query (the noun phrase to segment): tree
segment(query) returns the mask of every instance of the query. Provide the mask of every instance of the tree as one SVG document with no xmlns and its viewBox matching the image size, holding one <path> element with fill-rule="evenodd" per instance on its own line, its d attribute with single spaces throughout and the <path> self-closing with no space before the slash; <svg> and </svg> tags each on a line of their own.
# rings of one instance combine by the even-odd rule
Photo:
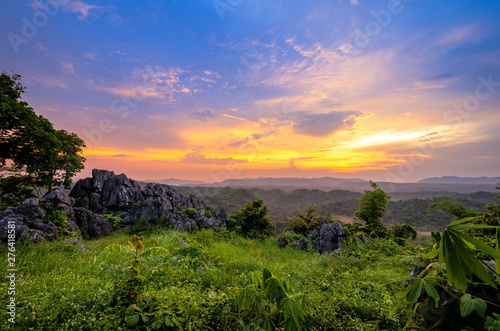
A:
<svg viewBox="0 0 500 331">
<path fill-rule="evenodd" d="M 253 238 L 262 238 L 270 236 L 275 233 L 275 228 L 267 216 L 268 208 L 263 202 L 264 201 L 260 199 L 248 203 L 241 208 L 241 210 L 236 212 L 228 218 L 227 223 L 228 230 L 237 232 L 246 237 Z"/>
<path fill-rule="evenodd" d="M 481 215 L 481 213 L 475 211 L 470 208 L 463 205 L 462 203 L 449 200 L 443 200 L 438 203 L 432 203 L 428 205 L 429 213 L 433 212 L 436 207 L 440 209 L 449 216 L 454 216 L 458 219 L 460 219 L 468 217 L 472 217 Z"/>
<path fill-rule="evenodd" d="M 321 226 L 321 219 L 322 217 L 316 214 L 317 210 L 312 203 L 305 212 L 302 212 L 295 217 L 289 220 L 289 230 L 301 235 L 305 236 L 309 235 L 310 231 L 315 230 L 319 230 Z M 331 219 L 327 219 L 328 224 L 334 221 Z"/>
<path fill-rule="evenodd" d="M 3 171 L 9 173 L 21 172 L 32 179 L 36 187 L 42 187 L 51 191 L 53 186 L 62 185 L 69 189 L 71 185 L 71 178 L 77 173 L 83 169 L 85 158 L 81 157 L 82 149 L 85 145 L 84 141 L 75 134 L 62 130 L 56 130 L 50 121 L 42 116 L 36 115 L 32 108 L 25 102 L 21 100 L 21 95 L 26 91 L 20 82 L 21 75 L 1 73 L 0 78 L 0 164 L 4 167 Z"/>
<path fill-rule="evenodd" d="M 386 209 L 387 203 L 391 196 L 385 192 L 374 182 L 370 181 L 371 186 L 374 190 L 365 190 L 363 195 L 360 200 L 359 206 L 359 210 L 354 213 L 354 216 L 365 222 L 365 226 L 364 231 L 373 237 L 387 237 L 389 233 L 385 225 L 379 220 L 384 217 Z"/>
</svg>

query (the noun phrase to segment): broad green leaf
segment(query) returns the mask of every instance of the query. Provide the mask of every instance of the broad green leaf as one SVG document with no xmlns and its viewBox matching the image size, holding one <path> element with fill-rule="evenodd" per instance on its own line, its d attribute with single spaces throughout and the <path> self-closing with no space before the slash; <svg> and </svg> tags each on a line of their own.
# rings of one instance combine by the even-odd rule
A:
<svg viewBox="0 0 500 331">
<path fill-rule="evenodd" d="M 498 228 L 496 232 L 496 239 L 495 252 L 500 255 L 500 228 Z M 498 274 L 500 274 L 500 258 L 496 258 L 495 256 L 495 266 L 496 264 L 495 272 Z"/>
<path fill-rule="evenodd" d="M 435 258 L 439 253 L 439 250 L 437 249 L 435 249 L 431 251 L 424 255 L 424 258 L 431 259 Z"/>
<path fill-rule="evenodd" d="M 417 279 L 411 286 L 412 288 L 409 292 L 407 302 L 407 313 L 408 319 L 414 311 L 412 309 L 415 304 L 418 298 L 420 297 L 422 289 L 423 282 L 421 279 Z"/>
<path fill-rule="evenodd" d="M 272 277 L 272 275 L 270 271 L 266 268 L 264 268 L 263 272 L 262 281 L 264 285 L 266 284 L 268 279 Z"/>
<path fill-rule="evenodd" d="M 435 308 L 438 308 L 439 306 L 438 302 L 440 298 L 439 294 L 435 288 L 429 283 L 424 281 L 424 284 L 427 295 L 435 300 Z"/>
<path fill-rule="evenodd" d="M 447 229 L 455 227 L 457 225 L 471 221 L 475 219 L 477 219 L 477 217 L 469 217 L 461 219 L 455 221 L 451 223 L 447 226 Z"/>
<path fill-rule="evenodd" d="M 496 289 L 496 285 L 491 277 L 483 263 L 479 260 L 476 257 L 462 242 L 458 234 L 462 234 L 455 231 L 451 231 L 450 235 L 454 237 L 456 252 L 460 257 L 463 261 L 463 269 L 468 269 L 479 278 L 486 283 Z"/>
<path fill-rule="evenodd" d="M 476 249 L 480 250 L 485 253 L 495 258 L 499 258 L 500 260 L 500 253 L 488 245 L 483 242 L 463 233 L 458 231 L 452 230 L 451 231 L 455 234 L 461 238 L 463 240 L 469 242 L 474 245 Z"/>
<path fill-rule="evenodd" d="M 454 229 L 473 228 L 474 229 L 489 229 L 498 228 L 498 226 L 485 225 L 473 224 L 461 224 L 463 225 L 458 225 L 453 227 L 453 229 Z"/>
<path fill-rule="evenodd" d="M 465 317 L 472 313 L 475 309 L 479 314 L 483 319 L 487 308 L 487 305 L 485 301 L 479 298 L 472 298 L 472 296 L 468 293 L 463 295 L 460 299 L 460 309 L 461 317 Z"/>
<path fill-rule="evenodd" d="M 462 264 L 461 260 L 457 254 L 456 248 L 452 241 L 450 237 L 451 233 L 452 232 L 444 230 L 442 238 L 443 242 L 442 246 L 447 270 L 446 275 L 449 282 L 451 286 L 455 286 L 459 290 L 464 292 L 467 288 L 467 281 L 466 272 L 467 266 Z"/>
<path fill-rule="evenodd" d="M 130 316 L 126 316 L 125 319 L 126 322 L 128 327 L 134 327 L 139 321 L 139 315 L 128 315 Z"/>
</svg>

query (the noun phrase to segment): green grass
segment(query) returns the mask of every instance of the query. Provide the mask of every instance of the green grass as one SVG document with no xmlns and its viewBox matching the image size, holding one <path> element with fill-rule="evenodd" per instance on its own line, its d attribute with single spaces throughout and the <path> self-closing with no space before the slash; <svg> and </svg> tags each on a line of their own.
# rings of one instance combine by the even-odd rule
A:
<svg viewBox="0 0 500 331">
<path fill-rule="evenodd" d="M 315 313 L 307 318 L 307 328 L 315 330 L 397 330 L 404 326 L 405 318 L 402 312 L 389 319 L 389 313 L 397 301 L 396 294 L 403 289 L 403 281 L 392 282 L 396 279 L 406 277 L 415 266 L 422 265 L 423 248 L 410 246 L 402 247 L 389 241 L 379 240 L 372 241 L 357 252 L 334 253 L 329 256 L 287 248 L 279 249 L 273 238 L 262 241 L 235 237 L 226 233 L 215 233 L 205 230 L 192 233 L 170 231 L 151 235 L 167 252 L 140 259 L 139 272 L 145 286 L 134 302 L 112 301 L 111 294 L 126 278 L 125 273 L 114 273 L 119 278 L 113 278 L 112 266 L 130 266 L 134 257 L 125 251 L 104 249 L 112 244 L 127 245 L 132 237 L 122 231 L 96 241 L 86 241 L 92 248 L 92 252 L 84 252 L 65 242 L 48 242 L 37 246 L 17 244 L 16 259 L 17 272 L 16 295 L 17 311 L 16 324 L 3 323 L 2 330 L 61 330 L 128 329 L 124 317 L 132 312 L 126 309 L 132 303 L 144 302 L 145 323 L 142 319 L 134 328 L 146 330 L 162 321 L 164 330 L 184 330 L 243 329 L 244 316 L 235 309 L 234 301 L 237 295 L 249 282 L 249 273 L 267 268 L 292 281 L 296 290 L 305 294 Z M 9 299 L 6 275 L 2 275 L 2 286 L 0 292 L 0 304 L 5 308 Z M 197 253 L 190 257 L 180 254 L 182 242 L 197 249 L 189 250 Z M 3 261 L 7 261 L 7 249 L 2 246 L 0 252 Z M 269 312 L 275 321 L 279 321 L 278 312 Z M 1 318 L 5 322 L 8 317 L 4 308 Z M 143 245 L 149 245 L 146 237 Z"/>
</svg>

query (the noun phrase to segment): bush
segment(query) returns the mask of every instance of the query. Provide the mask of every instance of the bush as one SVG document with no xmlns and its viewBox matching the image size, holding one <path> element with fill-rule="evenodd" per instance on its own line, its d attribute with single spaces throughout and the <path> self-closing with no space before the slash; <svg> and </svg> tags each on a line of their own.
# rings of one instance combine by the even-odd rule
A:
<svg viewBox="0 0 500 331">
<path fill-rule="evenodd" d="M 406 244 L 407 239 L 411 239 L 412 241 L 416 240 L 418 234 L 416 230 L 410 225 L 406 224 L 396 224 L 392 226 L 391 226 L 390 230 L 389 230 L 392 235 L 394 239 L 398 244 L 402 245 Z"/>
<path fill-rule="evenodd" d="M 119 216 L 115 216 L 111 214 L 103 214 L 102 217 L 113 222 L 114 229 L 115 227 L 116 229 L 119 223 L 120 223 L 121 219 Z"/>
<path fill-rule="evenodd" d="M 311 204 L 306 211 L 301 213 L 294 218 L 290 219 L 289 226 L 289 230 L 301 235 L 305 236 L 309 235 L 310 232 L 314 230 L 319 230 L 321 226 L 321 221 L 322 217 L 316 214 L 316 208 Z M 331 223 L 334 222 L 330 219 L 326 222 Z"/>
<path fill-rule="evenodd" d="M 263 200 L 260 199 L 255 201 L 250 202 L 242 207 L 241 210 L 230 216 L 227 221 L 227 226 L 228 230 L 236 232 L 248 238 L 263 238 L 271 236 L 275 234 L 275 228 L 268 217 L 266 216 L 268 212 L 268 207 L 264 205 Z"/>
<path fill-rule="evenodd" d="M 277 236 L 277 240 L 276 241 L 279 247 L 283 248 L 288 246 L 289 244 L 294 242 L 302 237 L 302 235 L 300 234 L 293 233 L 289 232 L 285 232 Z"/>
<path fill-rule="evenodd" d="M 57 210 L 53 211 L 47 215 L 46 220 L 50 221 L 55 225 L 56 225 L 57 230 L 60 237 L 65 237 L 74 235 L 72 232 L 67 229 L 67 216 L 63 211 Z"/>
<path fill-rule="evenodd" d="M 131 228 L 130 226 L 129 233 L 132 234 L 139 234 L 148 233 L 152 230 L 151 229 L 149 225 L 149 221 L 147 217 L 146 216 L 142 216 Z"/>
</svg>

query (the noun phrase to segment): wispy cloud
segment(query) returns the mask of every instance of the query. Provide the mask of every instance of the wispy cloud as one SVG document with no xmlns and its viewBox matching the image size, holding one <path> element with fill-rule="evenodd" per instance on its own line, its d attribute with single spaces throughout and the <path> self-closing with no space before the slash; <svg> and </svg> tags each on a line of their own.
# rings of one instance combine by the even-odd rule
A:
<svg viewBox="0 0 500 331">
<path fill-rule="evenodd" d="M 213 164 L 220 165 L 233 164 L 244 163 L 248 162 L 247 160 L 237 159 L 231 157 L 227 158 L 211 157 L 206 157 L 206 155 L 202 153 L 196 152 L 192 152 L 185 155 L 180 161 L 187 163 L 202 164 Z"/>
<path fill-rule="evenodd" d="M 31 75 L 30 79 L 41 84 L 46 88 L 53 88 L 64 89 L 64 90 L 68 89 L 69 85 L 70 84 L 66 81 L 55 77 L 42 76 L 41 74 Z"/>
</svg>

